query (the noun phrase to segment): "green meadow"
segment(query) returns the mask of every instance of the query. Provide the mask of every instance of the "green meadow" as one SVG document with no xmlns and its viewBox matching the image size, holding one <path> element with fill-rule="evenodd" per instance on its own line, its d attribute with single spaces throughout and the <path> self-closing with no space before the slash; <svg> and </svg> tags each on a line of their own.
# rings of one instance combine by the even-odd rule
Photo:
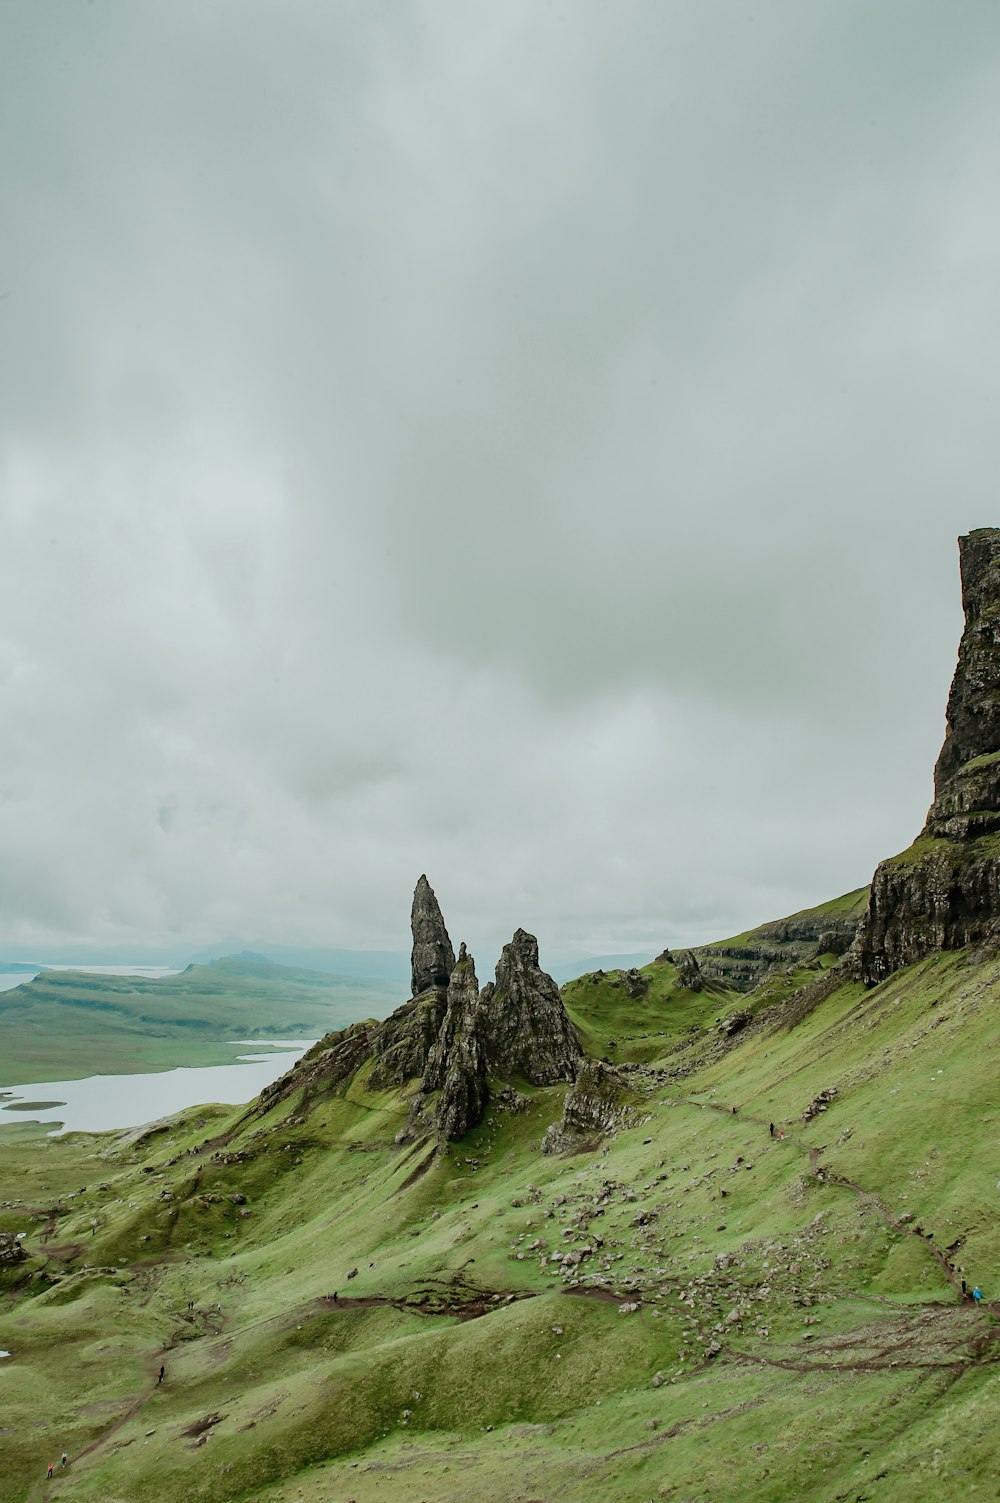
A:
<svg viewBox="0 0 1000 1503">
<path fill-rule="evenodd" d="M 7 1142 L 0 1230 L 26 1233 L 27 1261 L 0 1275 L 0 1422 L 3 1503 L 62 1498 L 117 1503 L 244 1499 L 262 1503 L 457 1503 L 463 1499 L 643 1503 L 650 1499 L 912 1503 L 997 1496 L 998 1297 L 996 957 L 954 953 L 930 959 L 869 991 L 841 981 L 826 957 L 771 980 L 759 999 L 684 991 L 668 963 L 647 967 L 648 993 L 633 999 L 616 973 L 571 982 L 563 994 L 589 1049 L 624 1065 L 639 1123 L 581 1154 L 542 1155 L 540 1137 L 560 1117 L 565 1087 L 520 1087 L 521 1110 L 493 1109 L 477 1130 L 439 1155 L 428 1142 L 397 1146 L 407 1093 L 368 1091 L 363 1070 L 338 1092 L 288 1096 L 269 1110 L 202 1107 L 153 1132 Z M 749 1000 L 753 1022 L 730 1038 L 719 1027 Z M 983 1307 L 962 1299 L 961 1278 L 984 1285 Z M 71 1465 L 48 1483 L 45 1464 L 66 1450 Z"/>
</svg>

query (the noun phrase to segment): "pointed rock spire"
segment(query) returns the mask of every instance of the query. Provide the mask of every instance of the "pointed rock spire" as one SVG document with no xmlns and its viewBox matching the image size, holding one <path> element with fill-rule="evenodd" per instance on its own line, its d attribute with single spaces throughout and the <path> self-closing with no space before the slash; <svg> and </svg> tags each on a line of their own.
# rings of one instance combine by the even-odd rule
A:
<svg viewBox="0 0 1000 1503">
<path fill-rule="evenodd" d="M 421 875 L 416 885 L 411 911 L 412 948 L 411 961 L 411 990 L 414 998 L 432 987 L 446 988 L 455 963 L 455 956 L 437 899 L 425 875 Z"/>
<path fill-rule="evenodd" d="M 568 1016 L 554 979 L 540 969 L 537 938 L 519 928 L 504 949 L 496 969 L 496 981 L 484 987 L 480 1003 L 482 1035 L 487 1066 L 490 1072 L 505 1079 L 519 1075 L 537 1086 L 573 1079 L 583 1052 L 579 1037 Z"/>
</svg>

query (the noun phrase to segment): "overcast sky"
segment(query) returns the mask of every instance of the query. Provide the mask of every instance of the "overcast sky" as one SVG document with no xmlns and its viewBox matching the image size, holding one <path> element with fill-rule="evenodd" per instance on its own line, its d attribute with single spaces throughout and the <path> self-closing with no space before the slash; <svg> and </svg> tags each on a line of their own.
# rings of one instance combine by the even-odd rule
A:
<svg viewBox="0 0 1000 1503">
<path fill-rule="evenodd" d="M 484 977 L 516 924 L 536 931 L 545 950 L 645 950 L 724 935 L 859 886 L 923 824 L 961 625 L 956 535 L 1000 520 L 996 503 L 1000 342 L 1000 13 L 994 0 L 762 0 L 706 5 L 693 0 L 0 0 L 0 953 L 12 958 L 52 944 L 197 948 L 218 939 L 404 948 L 413 882 L 426 870 L 456 939 L 468 939 Z"/>
</svg>

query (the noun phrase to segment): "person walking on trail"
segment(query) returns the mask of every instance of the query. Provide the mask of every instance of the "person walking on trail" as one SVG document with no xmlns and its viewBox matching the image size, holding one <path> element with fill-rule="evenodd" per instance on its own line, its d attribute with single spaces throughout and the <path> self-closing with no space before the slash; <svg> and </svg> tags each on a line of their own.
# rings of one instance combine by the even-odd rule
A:
<svg viewBox="0 0 1000 1503">
<path fill-rule="evenodd" d="M 973 1288 L 972 1295 L 973 1299 L 977 1305 L 982 1301 L 983 1295 L 980 1287 L 978 1284 Z"/>
<path fill-rule="evenodd" d="M 50 1461 L 47 1468 L 47 1478 L 52 1479 L 54 1475 L 55 1463 Z"/>
<path fill-rule="evenodd" d="M 64 1469 L 68 1464 L 68 1454 L 64 1452 L 61 1458 L 61 1465 Z"/>
<path fill-rule="evenodd" d="M 165 1366 L 161 1365 L 157 1381 L 157 1385 L 162 1384 L 165 1376 Z"/>
<path fill-rule="evenodd" d="M 965 1278 L 962 1278 L 961 1283 L 961 1289 L 962 1297 L 967 1299 L 968 1295 L 967 1283 Z"/>
<path fill-rule="evenodd" d="M 775 1138 L 776 1134 L 775 1124 L 772 1121 L 769 1125 L 769 1133 L 771 1138 Z"/>
</svg>

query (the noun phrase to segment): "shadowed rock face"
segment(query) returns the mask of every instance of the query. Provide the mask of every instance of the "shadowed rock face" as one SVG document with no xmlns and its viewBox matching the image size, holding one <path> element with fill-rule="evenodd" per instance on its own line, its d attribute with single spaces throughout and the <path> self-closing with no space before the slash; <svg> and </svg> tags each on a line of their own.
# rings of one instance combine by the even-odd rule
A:
<svg viewBox="0 0 1000 1503">
<path fill-rule="evenodd" d="M 579 1151 L 585 1148 L 595 1148 L 603 1135 L 635 1124 L 639 1119 L 638 1112 L 623 1100 L 626 1088 L 624 1079 L 613 1069 L 593 1059 L 584 1059 L 580 1066 L 574 1086 L 566 1095 L 562 1121 L 549 1127 L 542 1140 L 542 1151 L 547 1154 Z"/>
<path fill-rule="evenodd" d="M 990 810 L 995 816 L 989 828 L 1000 826 L 1000 764 L 981 760 L 1000 754 L 1000 529 L 981 529 L 959 540 L 965 626 L 959 650 L 958 662 L 948 701 L 946 736 L 935 769 L 935 798 L 928 816 L 926 831 L 954 836 L 969 835 L 968 816 L 972 808 Z M 973 790 L 979 796 L 975 802 L 969 797 Z"/>
<path fill-rule="evenodd" d="M 485 1063 L 479 1033 L 479 989 L 473 961 L 463 944 L 449 983 L 446 1009 L 438 1037 L 429 1055 L 421 1084 L 421 1096 L 439 1089 L 440 1093 L 433 1110 L 433 1129 L 442 1141 L 456 1141 L 482 1120 L 488 1097 Z M 415 1104 L 411 1124 L 417 1114 L 426 1115 L 426 1107 Z"/>
<path fill-rule="evenodd" d="M 415 889 L 411 912 L 412 950 L 411 957 L 411 992 L 414 997 L 431 988 L 447 988 L 452 970 L 455 965 L 455 956 L 437 899 L 425 875 L 421 875 Z"/>
<path fill-rule="evenodd" d="M 935 770 L 935 797 L 922 835 L 910 850 L 879 865 L 873 878 L 870 901 L 851 955 L 866 983 L 875 984 L 899 968 L 936 951 L 992 941 L 1000 934 L 1000 529 L 981 529 L 959 540 L 965 625 L 948 703 L 946 737 Z"/>
<path fill-rule="evenodd" d="M 425 991 L 399 1008 L 381 1025 L 374 1048 L 376 1061 L 369 1080 L 370 1089 L 379 1090 L 394 1086 L 398 1087 L 423 1075 L 431 1049 L 438 1037 L 446 1010 L 446 994 L 440 987 Z"/>
<path fill-rule="evenodd" d="M 574 1079 L 583 1052 L 579 1037 L 564 1008 L 556 982 L 539 968 L 537 939 L 520 928 L 504 948 L 496 970 L 496 981 L 484 987 L 480 1004 L 485 1057 L 490 1073 L 507 1079 L 517 1074 L 534 1084 L 543 1085 Z"/>
</svg>

